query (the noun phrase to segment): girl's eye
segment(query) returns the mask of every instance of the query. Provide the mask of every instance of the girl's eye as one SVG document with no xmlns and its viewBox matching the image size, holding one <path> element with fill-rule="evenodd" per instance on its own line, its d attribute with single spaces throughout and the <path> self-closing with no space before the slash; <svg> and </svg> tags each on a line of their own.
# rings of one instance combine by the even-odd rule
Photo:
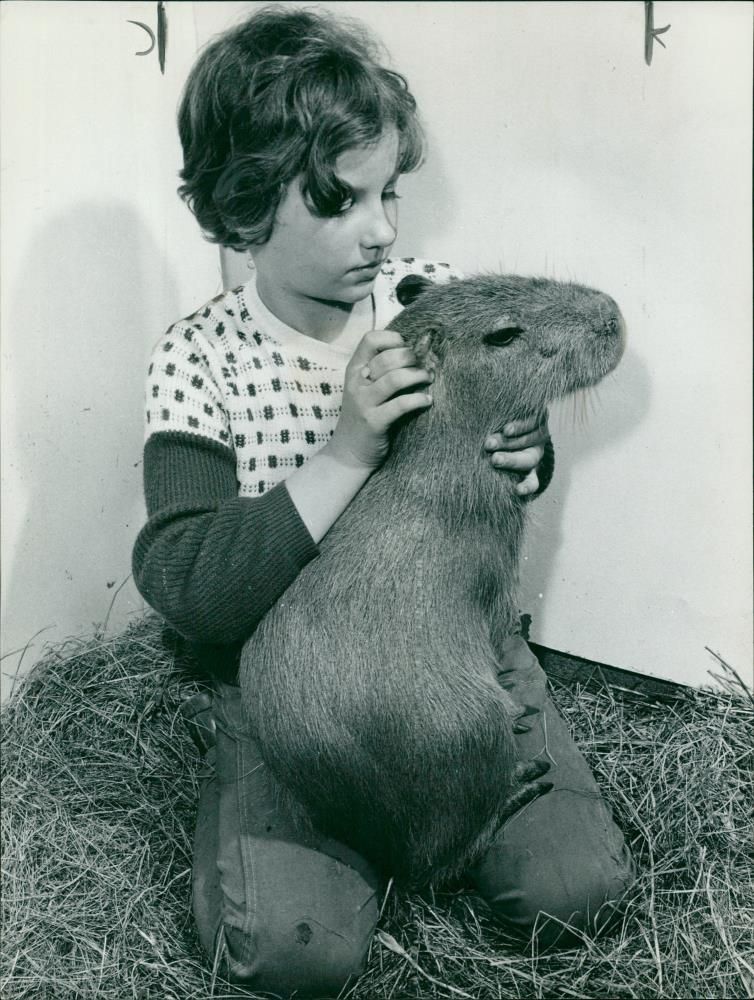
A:
<svg viewBox="0 0 754 1000">
<path fill-rule="evenodd" d="M 335 216 L 342 216 L 347 214 L 356 204 L 356 199 L 354 195 L 350 195 L 345 197 L 336 210 Z M 383 201 L 397 201 L 401 196 L 393 189 L 388 189 L 383 191 L 381 196 Z"/>
</svg>

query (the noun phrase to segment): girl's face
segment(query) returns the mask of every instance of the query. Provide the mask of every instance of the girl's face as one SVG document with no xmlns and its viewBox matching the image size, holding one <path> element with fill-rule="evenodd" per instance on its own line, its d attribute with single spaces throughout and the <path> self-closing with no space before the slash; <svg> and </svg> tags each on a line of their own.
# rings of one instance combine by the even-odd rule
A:
<svg viewBox="0 0 754 1000">
<path fill-rule="evenodd" d="M 286 314 L 316 302 L 351 305 L 367 296 L 371 292 L 381 264 L 397 236 L 397 177 L 398 133 L 391 127 L 375 144 L 346 151 L 336 161 L 336 175 L 354 192 L 338 216 L 321 218 L 311 214 L 301 194 L 299 179 L 290 184 L 280 203 L 271 237 L 267 243 L 253 250 L 259 294 L 267 306 L 285 321 Z"/>
</svg>

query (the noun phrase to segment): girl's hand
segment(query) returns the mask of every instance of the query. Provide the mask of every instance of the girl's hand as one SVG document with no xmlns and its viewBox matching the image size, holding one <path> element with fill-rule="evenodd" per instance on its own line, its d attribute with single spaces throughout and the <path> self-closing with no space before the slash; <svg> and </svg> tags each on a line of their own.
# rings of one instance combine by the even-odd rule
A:
<svg viewBox="0 0 754 1000">
<path fill-rule="evenodd" d="M 549 439 L 548 416 L 547 411 L 538 416 L 517 421 L 513 421 L 505 426 L 502 433 L 491 435 L 485 442 L 485 449 L 491 453 L 491 462 L 495 468 L 521 473 L 521 479 L 516 486 L 516 492 L 523 496 L 535 493 L 539 488 L 537 468 L 544 454 L 545 446 Z"/>
<path fill-rule="evenodd" d="M 343 464 L 374 470 L 384 461 L 389 447 L 388 430 L 398 418 L 410 412 L 428 408 L 432 400 L 427 388 L 434 378 L 428 371 L 418 367 L 415 353 L 407 347 L 398 331 L 376 330 L 367 333 L 360 343 L 346 369 L 341 413 L 333 435 L 327 447 L 332 455 Z"/>
</svg>

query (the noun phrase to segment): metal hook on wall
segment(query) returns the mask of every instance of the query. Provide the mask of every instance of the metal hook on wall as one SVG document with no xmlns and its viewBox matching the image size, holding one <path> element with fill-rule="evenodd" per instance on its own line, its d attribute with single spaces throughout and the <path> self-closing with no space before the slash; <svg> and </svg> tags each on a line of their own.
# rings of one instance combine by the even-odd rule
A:
<svg viewBox="0 0 754 1000">
<path fill-rule="evenodd" d="M 653 44 L 655 40 L 664 48 L 666 48 L 665 44 L 659 36 L 668 31 L 671 25 L 669 24 L 661 28 L 654 28 L 654 14 L 653 10 L 654 4 L 651 0 L 645 0 L 644 4 L 645 12 L 645 42 L 644 47 L 645 61 L 648 66 L 651 65 L 653 52 Z"/>
<path fill-rule="evenodd" d="M 128 23 L 134 24 L 146 31 L 150 39 L 151 44 L 148 49 L 136 52 L 136 56 L 145 56 L 150 54 L 154 49 L 156 44 L 158 49 L 158 59 L 161 72 L 164 76 L 167 39 L 167 18 L 164 3 L 158 1 L 157 8 L 157 37 L 148 25 L 142 22 L 128 19 Z"/>
</svg>

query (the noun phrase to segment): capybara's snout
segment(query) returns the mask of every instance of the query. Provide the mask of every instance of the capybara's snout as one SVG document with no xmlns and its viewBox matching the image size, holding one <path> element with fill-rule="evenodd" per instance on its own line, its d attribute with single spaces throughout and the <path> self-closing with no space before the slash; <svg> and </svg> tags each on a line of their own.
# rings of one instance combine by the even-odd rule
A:
<svg viewBox="0 0 754 1000">
<path fill-rule="evenodd" d="M 576 325 L 598 337 L 618 338 L 622 349 L 625 345 L 626 333 L 625 322 L 618 305 L 612 297 L 605 293 L 577 286 L 581 294 L 581 301 L 577 300 L 575 313 Z"/>
</svg>

